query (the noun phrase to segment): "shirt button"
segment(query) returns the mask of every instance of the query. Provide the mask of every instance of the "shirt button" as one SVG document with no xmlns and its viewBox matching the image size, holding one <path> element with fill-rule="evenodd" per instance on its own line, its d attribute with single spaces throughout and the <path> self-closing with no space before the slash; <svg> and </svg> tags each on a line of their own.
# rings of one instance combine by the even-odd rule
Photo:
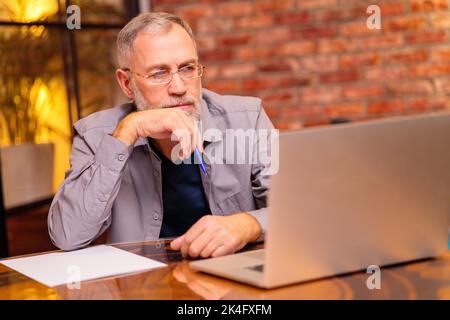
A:
<svg viewBox="0 0 450 320">
<path fill-rule="evenodd" d="M 155 220 L 158 220 L 159 219 L 159 215 L 155 213 L 153 216 L 154 221 Z"/>
<path fill-rule="evenodd" d="M 156 170 L 154 170 L 153 173 L 155 177 L 159 177 L 159 172 Z"/>
<path fill-rule="evenodd" d="M 124 161 L 125 159 L 125 155 L 123 154 L 119 154 L 118 157 L 119 162 L 120 161 Z"/>
</svg>

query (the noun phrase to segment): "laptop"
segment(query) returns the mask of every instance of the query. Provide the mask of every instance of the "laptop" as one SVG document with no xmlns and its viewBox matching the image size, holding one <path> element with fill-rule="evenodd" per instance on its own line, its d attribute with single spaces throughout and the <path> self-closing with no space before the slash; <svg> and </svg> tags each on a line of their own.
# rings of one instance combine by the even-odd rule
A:
<svg viewBox="0 0 450 320">
<path fill-rule="evenodd" d="M 450 114 L 439 114 L 417 115 L 381 120 L 308 129 L 280 134 L 279 147 L 279 171 L 271 177 L 268 208 L 268 223 L 264 249 L 189 262 L 192 269 L 212 274 L 263 288 L 272 288 L 367 269 L 370 265 L 384 266 L 441 255 L 448 250 L 447 245 L 450 220 Z"/>
</svg>

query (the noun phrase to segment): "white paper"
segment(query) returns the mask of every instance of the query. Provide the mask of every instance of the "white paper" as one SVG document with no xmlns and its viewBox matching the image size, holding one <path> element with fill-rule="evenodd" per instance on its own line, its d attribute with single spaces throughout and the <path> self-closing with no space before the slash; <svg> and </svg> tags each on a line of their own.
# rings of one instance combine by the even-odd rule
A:
<svg viewBox="0 0 450 320">
<path fill-rule="evenodd" d="M 52 287 L 64 284 L 73 284 L 78 281 L 82 281 L 121 274 L 138 272 L 166 266 L 166 264 L 110 246 L 105 245 L 101 245 L 75 251 L 51 253 L 35 256 L 0 261 L 4 265 L 21 273 L 47 286 Z"/>
</svg>

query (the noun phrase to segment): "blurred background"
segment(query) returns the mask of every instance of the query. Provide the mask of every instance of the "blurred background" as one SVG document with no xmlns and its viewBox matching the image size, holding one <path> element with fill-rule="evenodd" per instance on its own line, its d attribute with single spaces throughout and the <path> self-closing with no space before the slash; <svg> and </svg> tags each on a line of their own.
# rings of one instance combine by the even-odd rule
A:
<svg viewBox="0 0 450 320">
<path fill-rule="evenodd" d="M 253 95 L 262 98 L 267 112 L 277 128 L 287 130 L 416 113 L 450 110 L 450 0 L 256 0 L 242 1 L 208 0 L 189 1 L 185 0 L 0 0 L 0 178 L 3 197 L 0 202 L 0 255 L 15 255 L 54 249 L 47 234 L 46 217 L 51 200 L 68 169 L 73 123 L 91 113 L 126 101 L 115 80 L 115 39 L 120 29 L 139 12 L 162 11 L 176 13 L 189 22 L 197 38 L 200 60 L 206 67 L 202 86 L 223 94 Z M 81 29 L 68 30 L 66 8 L 74 3 L 81 9 Z M 374 4 L 381 8 L 381 29 L 370 30 L 366 24 L 368 6 Z"/>
</svg>

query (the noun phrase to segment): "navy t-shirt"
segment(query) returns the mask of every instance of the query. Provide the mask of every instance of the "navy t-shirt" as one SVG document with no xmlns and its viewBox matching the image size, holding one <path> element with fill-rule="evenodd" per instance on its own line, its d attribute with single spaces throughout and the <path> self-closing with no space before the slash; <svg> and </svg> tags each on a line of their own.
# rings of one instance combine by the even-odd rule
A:
<svg viewBox="0 0 450 320">
<path fill-rule="evenodd" d="M 168 159 L 152 144 L 155 151 L 161 159 L 162 192 L 163 206 L 163 220 L 159 238 L 166 238 L 179 236 L 183 234 L 196 222 L 203 216 L 211 213 L 204 191 L 200 174 L 200 168 L 198 164 L 194 164 L 193 153 L 191 156 L 191 164 L 175 164 L 169 159 Z"/>
</svg>

